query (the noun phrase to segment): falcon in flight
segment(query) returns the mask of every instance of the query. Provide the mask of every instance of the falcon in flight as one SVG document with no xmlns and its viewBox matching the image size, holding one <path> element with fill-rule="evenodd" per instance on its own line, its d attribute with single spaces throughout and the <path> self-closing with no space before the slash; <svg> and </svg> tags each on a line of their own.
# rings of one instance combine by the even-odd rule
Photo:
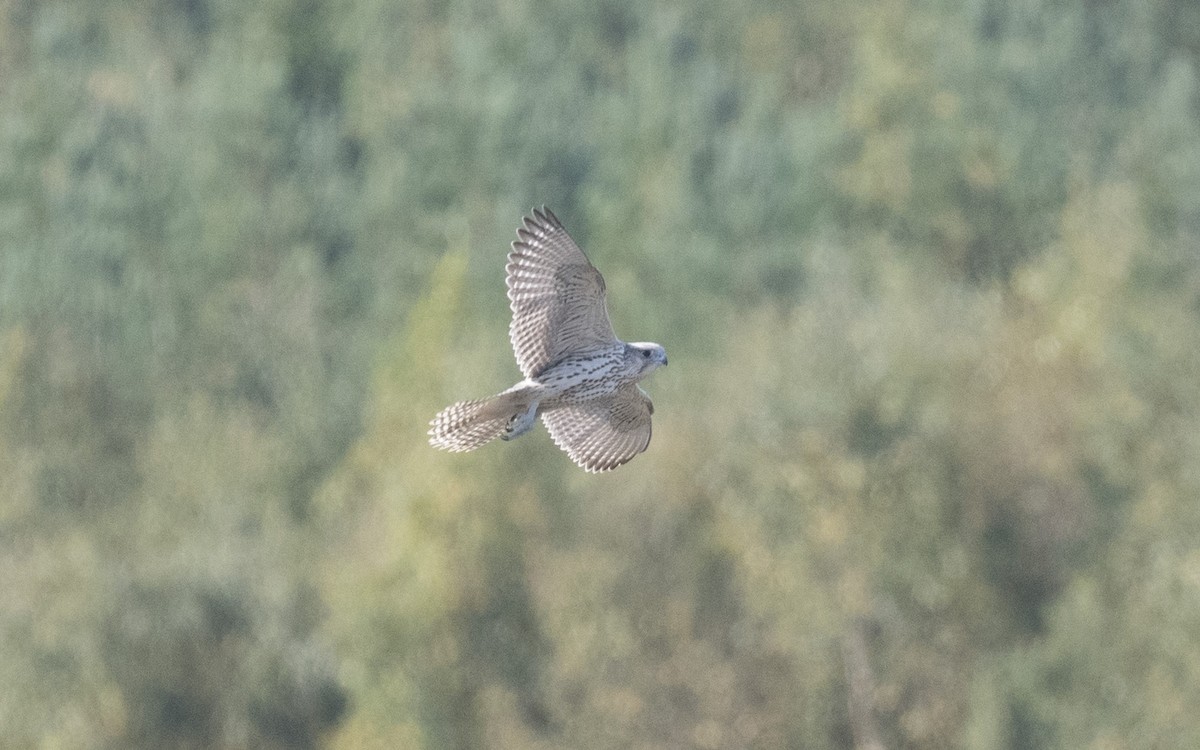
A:
<svg viewBox="0 0 1200 750">
<path fill-rule="evenodd" d="M 437 448 L 456 452 L 473 450 L 498 437 L 508 441 L 529 431 L 540 415 L 554 441 L 576 464 L 590 472 L 608 471 L 622 465 L 646 449 L 651 437 L 652 402 L 636 383 L 668 361 L 664 348 L 656 343 L 625 343 L 616 338 L 606 311 L 604 280 L 550 210 L 544 207 L 526 218 L 506 262 L 507 286 L 512 315 L 510 338 L 519 368 L 526 379 L 492 398 L 458 402 L 442 410 L 431 422 L 430 443 Z"/>
</svg>

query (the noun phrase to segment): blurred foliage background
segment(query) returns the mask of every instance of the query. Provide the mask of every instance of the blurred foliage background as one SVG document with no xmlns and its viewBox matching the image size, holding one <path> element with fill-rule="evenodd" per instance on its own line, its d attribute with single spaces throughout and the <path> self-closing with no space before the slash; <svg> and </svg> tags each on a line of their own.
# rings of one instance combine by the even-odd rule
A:
<svg viewBox="0 0 1200 750">
<path fill-rule="evenodd" d="M 659 3 L 527 0 L 0 0 L 0 726 L 5 748 L 272 748 L 1195 748 L 1200 746 L 1200 47 L 1200 6 L 1189 0 L 840 0 Z M 446 402 L 499 391 L 518 379 L 506 338 L 503 256 L 524 211 L 550 204 L 606 275 L 617 334 L 664 343 L 673 363 L 646 384 L 658 407 L 650 451 L 613 475 L 585 476 L 540 431 L 463 457 L 429 449 L 425 422 Z"/>
</svg>

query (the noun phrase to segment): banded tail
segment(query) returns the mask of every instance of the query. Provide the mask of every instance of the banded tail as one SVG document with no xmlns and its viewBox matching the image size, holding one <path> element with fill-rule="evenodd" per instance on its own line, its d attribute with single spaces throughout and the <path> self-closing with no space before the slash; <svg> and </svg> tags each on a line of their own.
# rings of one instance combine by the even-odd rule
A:
<svg viewBox="0 0 1200 750">
<path fill-rule="evenodd" d="M 514 389 L 489 398 L 458 402 L 442 410 L 430 423 L 430 444 L 440 449 L 455 452 L 472 451 L 499 437 L 509 439 L 518 436 L 531 428 L 536 417 L 537 402 L 532 400 L 528 394 Z"/>
</svg>

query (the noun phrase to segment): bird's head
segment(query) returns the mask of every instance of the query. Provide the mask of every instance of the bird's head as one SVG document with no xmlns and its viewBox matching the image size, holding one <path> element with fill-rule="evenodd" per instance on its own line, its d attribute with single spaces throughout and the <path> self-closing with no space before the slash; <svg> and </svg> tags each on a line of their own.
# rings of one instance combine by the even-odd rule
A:
<svg viewBox="0 0 1200 750">
<path fill-rule="evenodd" d="M 627 345 L 627 356 L 635 362 L 638 368 L 639 375 L 644 377 L 658 367 L 667 365 L 668 361 L 665 349 L 660 345 L 649 342 L 634 342 Z"/>
</svg>

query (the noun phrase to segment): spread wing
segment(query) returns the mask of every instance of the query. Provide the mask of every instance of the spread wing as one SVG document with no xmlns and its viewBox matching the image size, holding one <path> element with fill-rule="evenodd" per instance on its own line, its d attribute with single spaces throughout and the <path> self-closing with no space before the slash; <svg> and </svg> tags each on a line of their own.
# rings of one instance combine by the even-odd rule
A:
<svg viewBox="0 0 1200 750">
<path fill-rule="evenodd" d="M 518 229 L 518 240 L 513 241 L 506 268 L 508 295 L 513 315 L 510 327 L 510 338 L 518 365 L 525 377 L 536 377 L 548 366 L 568 354 L 599 348 L 614 343 L 616 339 L 605 307 L 605 284 L 599 271 L 594 268 L 551 211 L 543 207 L 524 219 L 524 226 Z"/>
<path fill-rule="evenodd" d="M 651 416 L 654 408 L 649 397 L 633 382 L 618 389 L 612 395 L 543 412 L 542 418 L 554 442 L 567 453 L 576 464 L 590 472 L 599 472 L 613 469 L 629 461 L 648 447 L 651 437 Z"/>
</svg>

